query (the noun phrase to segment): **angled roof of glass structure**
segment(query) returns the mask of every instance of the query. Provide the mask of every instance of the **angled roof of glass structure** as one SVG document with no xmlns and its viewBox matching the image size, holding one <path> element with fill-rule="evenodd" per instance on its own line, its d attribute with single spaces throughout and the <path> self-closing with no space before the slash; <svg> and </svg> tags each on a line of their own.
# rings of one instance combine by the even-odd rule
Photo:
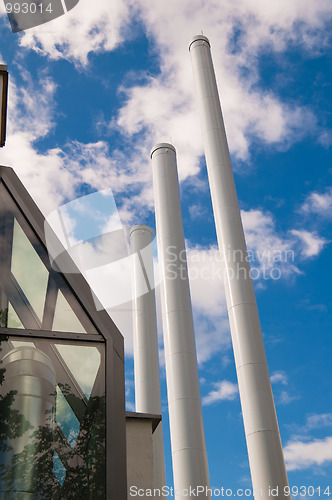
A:
<svg viewBox="0 0 332 500">
<path fill-rule="evenodd" d="M 123 338 L 106 312 L 96 310 L 91 290 L 80 273 L 65 274 L 53 269 L 49 261 L 44 234 L 44 218 L 12 169 L 0 166 L 0 385 L 1 427 L 7 431 L 0 434 L 0 495 L 17 495 L 27 491 L 33 495 L 38 491 L 38 498 L 72 498 L 126 498 L 125 425 L 124 396 L 124 369 Z"/>
</svg>

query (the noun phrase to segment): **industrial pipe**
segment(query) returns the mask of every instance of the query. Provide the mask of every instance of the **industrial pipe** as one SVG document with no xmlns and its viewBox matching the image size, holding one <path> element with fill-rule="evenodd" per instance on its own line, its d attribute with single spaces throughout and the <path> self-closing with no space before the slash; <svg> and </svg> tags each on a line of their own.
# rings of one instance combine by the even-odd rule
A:
<svg viewBox="0 0 332 500">
<path fill-rule="evenodd" d="M 271 491 L 278 489 L 278 498 L 291 498 L 286 494 L 288 482 L 268 369 L 254 289 L 251 277 L 244 235 L 220 103 L 210 50 L 209 40 L 203 35 L 195 36 L 190 45 L 190 50 L 196 86 L 209 181 L 219 249 L 224 261 L 226 298 L 232 338 L 249 459 L 254 494 L 256 499 L 267 500 L 271 498 Z"/>
<path fill-rule="evenodd" d="M 131 254 L 134 255 L 133 292 L 133 319 L 134 327 L 133 331 L 134 345 L 135 400 L 135 412 L 161 415 L 162 411 L 161 404 L 160 378 L 157 331 L 155 294 L 154 287 L 153 255 L 152 242 L 152 229 L 144 225 L 136 225 L 130 229 Z M 153 435 L 153 450 L 154 488 L 161 489 L 166 484 L 163 435 L 162 422 L 160 422 Z"/>
<path fill-rule="evenodd" d="M 165 356 L 172 455 L 175 496 L 178 500 L 188 497 L 190 489 L 195 492 L 198 499 L 210 498 L 208 471 L 198 372 L 192 313 L 181 211 L 175 148 L 171 144 L 163 143 L 155 146 L 151 153 L 153 173 L 158 251 L 162 277 L 162 302 Z"/>
</svg>

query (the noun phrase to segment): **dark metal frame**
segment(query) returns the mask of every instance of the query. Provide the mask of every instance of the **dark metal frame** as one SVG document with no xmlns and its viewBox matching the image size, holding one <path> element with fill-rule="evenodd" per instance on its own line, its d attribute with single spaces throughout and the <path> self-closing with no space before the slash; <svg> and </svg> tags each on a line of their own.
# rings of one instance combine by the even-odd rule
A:
<svg viewBox="0 0 332 500">
<path fill-rule="evenodd" d="M 107 500 L 125 500 L 127 496 L 126 457 L 125 414 L 124 358 L 124 342 L 121 334 L 105 310 L 97 311 L 94 302 L 90 288 L 81 274 L 75 274 L 61 273 L 68 286 L 96 330 L 96 334 L 83 334 L 35 329 L 0 328 L 0 334 L 12 336 L 38 339 L 43 338 L 57 340 L 78 340 L 86 342 L 101 342 L 106 344 L 105 349 L 106 427 L 106 494 Z M 3 184 L 26 221 L 47 253 L 44 231 L 44 217 L 12 169 L 8 167 L 0 166 L 0 183 Z M 50 271 L 50 262 L 47 267 Z"/>
<path fill-rule="evenodd" d="M 3 147 L 5 145 L 6 135 L 6 125 L 7 107 L 8 85 L 8 73 L 6 69 L 1 69 L 0 67 L 0 73 L 3 77 L 3 86 L 1 100 L 1 111 L 0 109 L 1 117 L 1 124 L 2 124 L 0 132 L 0 147 Z M 3 67 L 6 65 L 2 65 Z"/>
</svg>

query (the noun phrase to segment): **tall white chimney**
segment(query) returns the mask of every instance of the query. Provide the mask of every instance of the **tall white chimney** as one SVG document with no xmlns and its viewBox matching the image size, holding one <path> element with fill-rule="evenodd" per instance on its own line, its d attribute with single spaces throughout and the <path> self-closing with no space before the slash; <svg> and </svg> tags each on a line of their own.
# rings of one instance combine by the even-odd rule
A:
<svg viewBox="0 0 332 500">
<path fill-rule="evenodd" d="M 164 341 L 172 454 L 174 485 L 177 499 L 187 498 L 191 487 L 199 499 L 210 498 L 209 491 L 206 495 L 206 490 L 209 486 L 208 470 L 202 414 L 196 351 L 184 239 L 175 149 L 171 144 L 163 143 L 155 146 L 151 153 L 153 172 L 156 222 L 159 260 L 162 268 L 162 300 L 164 331 Z"/>
<path fill-rule="evenodd" d="M 160 379 L 157 332 L 155 292 L 154 287 L 153 253 L 152 244 L 153 237 L 151 228 L 144 225 L 135 225 L 130 230 L 131 254 L 135 254 L 134 265 L 133 288 L 134 360 L 135 386 L 135 408 L 137 413 L 162 414 L 161 402 Z M 153 435 L 153 446 L 154 460 L 153 464 L 154 476 L 154 488 L 161 488 L 166 484 L 163 433 L 162 423 L 160 422 Z"/>
<path fill-rule="evenodd" d="M 254 493 L 257 500 L 271 500 L 271 490 L 278 488 L 278 498 L 291 498 L 283 493 L 288 483 L 279 431 L 256 301 L 248 260 L 245 240 L 220 104 L 211 55 L 209 39 L 202 35 L 198 35 L 192 41 L 189 48 L 191 54 L 199 108 L 210 188 L 219 248 L 225 264 L 225 281 L 226 296 L 239 388 Z"/>
</svg>

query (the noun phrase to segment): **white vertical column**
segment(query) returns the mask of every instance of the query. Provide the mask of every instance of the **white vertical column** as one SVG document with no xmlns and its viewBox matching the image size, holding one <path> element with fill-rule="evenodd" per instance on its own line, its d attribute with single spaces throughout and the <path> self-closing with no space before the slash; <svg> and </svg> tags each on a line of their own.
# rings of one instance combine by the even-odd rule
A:
<svg viewBox="0 0 332 500">
<path fill-rule="evenodd" d="M 253 487 L 257 500 L 271 500 L 271 490 L 278 488 L 278 498 L 291 498 L 284 494 L 284 488 L 288 483 L 274 403 L 254 290 L 250 272 L 244 235 L 227 142 L 208 38 L 200 35 L 195 37 L 190 45 L 190 49 L 196 86 L 210 188 L 219 248 L 225 263 L 225 283 L 227 304 L 245 429 Z"/>
<path fill-rule="evenodd" d="M 136 411 L 140 413 L 157 414 L 162 414 L 161 403 L 160 378 L 158 348 L 156 313 L 154 283 L 152 237 L 152 229 L 144 225 L 138 225 L 131 228 L 130 232 L 131 254 L 135 254 L 134 263 L 133 290 L 134 304 L 133 308 L 134 340 L 135 401 Z M 161 421 L 153 434 L 154 472 L 154 488 L 161 488 L 166 484 L 163 433 Z"/>
<path fill-rule="evenodd" d="M 151 153 L 153 173 L 158 252 L 162 270 L 162 298 L 166 371 L 169 409 L 174 485 L 177 499 L 187 498 L 191 487 L 197 494 L 197 498 L 211 498 L 205 491 L 209 486 L 208 470 L 202 414 L 197 361 L 185 249 L 175 149 L 172 145 L 163 143 L 155 146 Z"/>
</svg>

